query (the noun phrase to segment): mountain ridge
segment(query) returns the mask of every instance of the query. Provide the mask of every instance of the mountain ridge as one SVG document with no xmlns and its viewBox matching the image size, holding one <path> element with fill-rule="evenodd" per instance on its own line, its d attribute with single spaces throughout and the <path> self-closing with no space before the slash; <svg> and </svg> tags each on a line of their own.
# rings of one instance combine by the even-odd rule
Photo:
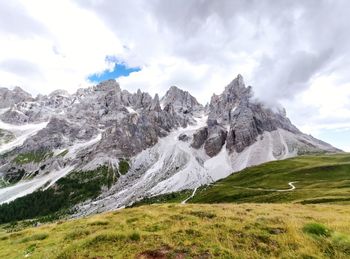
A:
<svg viewBox="0 0 350 259">
<path fill-rule="evenodd" d="M 1 111 L 0 118 L 0 129 L 9 130 L 16 139 L 0 146 L 0 175 L 5 185 L 0 191 L 0 203 L 8 202 L 29 193 L 28 189 L 37 190 L 46 186 L 55 186 L 55 182 L 73 171 L 90 171 L 102 166 L 109 166 L 117 177 L 112 186 L 103 189 L 98 197 L 76 206 L 77 215 L 84 215 L 125 206 L 145 197 L 165 193 L 196 188 L 227 176 L 246 167 L 273 160 L 278 160 L 305 153 L 326 152 L 337 152 L 341 151 L 328 144 L 300 132 L 285 115 L 285 111 L 275 111 L 252 99 L 253 95 L 251 86 L 246 87 L 242 76 L 238 75 L 225 89 L 221 95 L 213 95 L 208 106 L 204 107 L 188 92 L 172 86 L 161 99 L 157 94 L 153 97 L 139 90 L 134 94 L 122 89 L 115 80 L 107 80 L 93 87 L 78 89 L 75 94 L 70 95 L 61 90 L 57 90 L 46 96 L 39 95 L 35 99 L 19 91 L 19 98 L 14 94 L 10 107 Z M 121 161 L 128 163 L 128 172 L 123 175 L 117 170 Z M 6 96 L 0 94 L 0 100 L 5 99 L 8 94 L 5 90 Z"/>
</svg>

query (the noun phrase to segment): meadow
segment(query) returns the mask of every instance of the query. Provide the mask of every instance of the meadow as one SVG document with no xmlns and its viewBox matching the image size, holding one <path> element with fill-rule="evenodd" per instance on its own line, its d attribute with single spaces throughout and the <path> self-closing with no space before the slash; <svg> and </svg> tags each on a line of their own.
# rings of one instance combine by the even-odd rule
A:
<svg viewBox="0 0 350 259">
<path fill-rule="evenodd" d="M 339 205 L 265 204 L 250 204 L 218 204 L 214 205 L 186 204 L 161 204 L 142 206 L 92 216 L 73 220 L 61 221 L 36 227 L 22 226 L 23 223 L 2 225 L 0 232 L 0 258 L 21 258 L 25 257 L 34 258 L 350 258 L 350 207 Z"/>
</svg>

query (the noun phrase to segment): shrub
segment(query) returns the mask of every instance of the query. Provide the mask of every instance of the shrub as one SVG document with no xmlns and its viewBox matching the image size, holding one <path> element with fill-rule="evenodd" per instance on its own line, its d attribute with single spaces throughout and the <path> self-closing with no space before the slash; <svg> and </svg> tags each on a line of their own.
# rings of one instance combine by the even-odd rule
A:
<svg viewBox="0 0 350 259">
<path fill-rule="evenodd" d="M 101 243 L 114 242 L 125 240 L 125 235 L 117 233 L 103 233 L 105 234 L 101 234 L 97 235 L 85 243 L 85 245 L 86 247 L 97 246 Z"/>
<path fill-rule="evenodd" d="M 69 232 L 65 237 L 66 240 L 74 240 L 80 238 L 81 238 L 90 234 L 90 231 L 89 230 L 77 229 L 76 230 Z"/>
<path fill-rule="evenodd" d="M 35 234 L 29 237 L 23 238 L 24 239 L 20 240 L 20 243 L 23 243 L 31 241 L 42 240 L 46 239 L 48 236 L 48 234 L 46 233 L 38 233 L 40 234 Z"/>
<path fill-rule="evenodd" d="M 307 223 L 303 228 L 303 232 L 309 234 L 321 237 L 328 237 L 331 235 L 331 231 L 326 227 L 323 225 L 319 223 Z"/>
<path fill-rule="evenodd" d="M 120 160 L 119 163 L 119 170 L 120 174 L 124 175 L 125 174 L 127 173 L 130 167 L 128 162 L 125 160 Z"/>
<path fill-rule="evenodd" d="M 216 217 L 216 215 L 215 214 L 211 212 L 201 211 L 193 211 L 188 214 L 190 214 L 197 217 L 201 218 L 205 218 L 212 219 Z"/>
<path fill-rule="evenodd" d="M 99 221 L 95 221 L 88 224 L 88 225 L 93 226 L 104 226 L 109 224 L 109 222 L 107 221 L 103 221 L 97 220 Z"/>
<path fill-rule="evenodd" d="M 25 251 L 25 255 L 27 255 L 34 252 L 36 248 L 36 244 L 31 244 L 30 247 L 29 245 Z"/>
<path fill-rule="evenodd" d="M 141 238 L 140 234 L 136 232 L 134 232 L 129 235 L 129 239 L 132 241 L 139 241 Z"/>
</svg>

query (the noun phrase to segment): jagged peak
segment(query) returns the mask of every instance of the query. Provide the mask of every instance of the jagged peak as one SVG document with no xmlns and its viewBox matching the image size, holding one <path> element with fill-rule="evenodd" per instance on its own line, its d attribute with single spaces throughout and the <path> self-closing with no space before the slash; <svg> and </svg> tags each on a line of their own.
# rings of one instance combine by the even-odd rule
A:
<svg viewBox="0 0 350 259">
<path fill-rule="evenodd" d="M 177 86 L 174 85 L 170 87 L 167 91 L 165 95 L 162 99 L 169 95 L 175 94 L 184 95 L 188 95 L 194 98 L 188 91 L 182 89 Z"/>
<path fill-rule="evenodd" d="M 149 110 L 152 111 L 160 111 L 162 110 L 160 105 L 159 96 L 160 95 L 156 94 L 155 95 L 150 105 Z"/>
<path fill-rule="evenodd" d="M 32 97 L 32 95 L 20 87 L 19 86 L 15 86 L 12 91 L 14 93 L 18 93 L 27 95 L 28 97 Z"/>
<path fill-rule="evenodd" d="M 69 95 L 68 91 L 61 89 L 57 89 L 59 90 L 56 90 L 50 93 L 49 96 L 69 96 L 70 94 Z"/>
<path fill-rule="evenodd" d="M 185 93 L 188 93 L 188 91 L 182 89 L 177 86 L 174 85 L 170 87 L 167 92 L 172 92 L 173 91 Z"/>
<path fill-rule="evenodd" d="M 13 89 L 13 91 L 24 92 L 25 92 L 21 87 L 17 86 L 16 85 Z"/>
<path fill-rule="evenodd" d="M 176 86 L 171 86 L 161 100 L 163 106 L 165 106 L 171 103 L 174 107 L 177 110 L 182 109 L 180 110 L 186 111 L 191 110 L 195 107 L 202 107 L 202 106 L 197 100 L 194 96 L 193 96 L 187 91 L 183 90 Z"/>
<path fill-rule="evenodd" d="M 114 90 L 121 91 L 121 89 L 119 83 L 114 79 L 109 79 L 104 81 L 103 81 L 99 83 L 99 84 L 95 86 L 95 90 L 99 91 L 99 90 L 103 91 L 107 91 Z"/>
<path fill-rule="evenodd" d="M 227 85 L 225 89 L 225 90 L 229 90 L 244 89 L 246 88 L 243 77 L 241 74 L 238 74 L 236 78 L 231 81 L 230 84 Z"/>
</svg>

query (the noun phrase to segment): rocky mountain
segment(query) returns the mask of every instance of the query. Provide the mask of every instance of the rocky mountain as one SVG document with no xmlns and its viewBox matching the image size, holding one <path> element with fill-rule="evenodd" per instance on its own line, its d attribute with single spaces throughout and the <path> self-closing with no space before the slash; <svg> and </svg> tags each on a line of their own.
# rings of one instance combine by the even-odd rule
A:
<svg viewBox="0 0 350 259">
<path fill-rule="evenodd" d="M 109 167 L 113 175 L 111 184 L 103 187 L 97 197 L 81 200 L 75 207 L 76 216 L 114 209 L 128 205 L 144 197 L 187 189 L 193 189 L 227 176 L 246 167 L 273 160 L 282 159 L 307 153 L 330 152 L 340 152 L 336 148 L 301 132 L 289 121 L 284 110 L 276 111 L 253 99 L 252 87 L 245 85 L 242 76 L 238 75 L 225 89 L 221 95 L 213 95 L 209 105 L 204 107 L 189 93 L 173 85 L 160 100 L 158 94 L 153 97 L 139 90 L 134 94 L 122 89 L 115 80 L 108 80 L 93 87 L 80 89 L 73 95 L 59 89 L 48 95 L 33 97 L 19 88 L 12 90 L 0 88 L 1 111 L 0 121 L 0 203 L 8 202 L 37 190 L 57 189 L 58 181 L 77 172 L 83 175 L 103 166 Z M 84 183 L 93 179 L 83 179 Z"/>
<path fill-rule="evenodd" d="M 10 90 L 6 88 L 0 88 L 0 109 L 9 107 L 17 103 L 23 102 L 30 101 L 33 99 L 31 95 L 19 87 L 18 86 L 11 90 Z"/>
</svg>

